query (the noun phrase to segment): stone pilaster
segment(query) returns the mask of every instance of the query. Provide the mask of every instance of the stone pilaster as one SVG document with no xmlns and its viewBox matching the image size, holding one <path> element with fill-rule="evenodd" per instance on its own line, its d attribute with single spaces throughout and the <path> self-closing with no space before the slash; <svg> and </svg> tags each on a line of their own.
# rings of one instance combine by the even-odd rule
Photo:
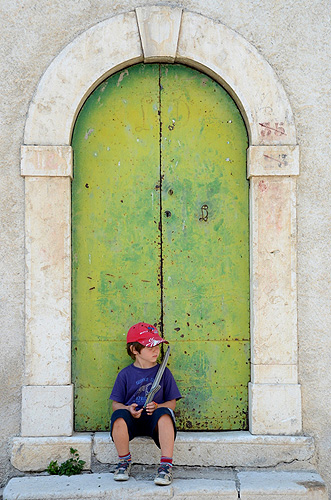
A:
<svg viewBox="0 0 331 500">
<path fill-rule="evenodd" d="M 250 179 L 251 269 L 251 304 L 252 382 L 249 386 L 249 411 L 250 431 L 254 434 L 295 434 L 301 432 L 301 392 L 298 384 L 297 361 L 297 301 L 296 278 L 296 176 L 299 170 L 298 146 L 252 146 L 248 152 L 248 175 Z"/>
<path fill-rule="evenodd" d="M 26 302 L 25 384 L 22 395 L 22 436 L 48 436 L 71 435 L 73 430 L 73 388 L 71 383 L 71 195 L 72 159 L 72 148 L 68 146 L 22 146 L 22 174 L 25 178 L 25 196 Z"/>
</svg>

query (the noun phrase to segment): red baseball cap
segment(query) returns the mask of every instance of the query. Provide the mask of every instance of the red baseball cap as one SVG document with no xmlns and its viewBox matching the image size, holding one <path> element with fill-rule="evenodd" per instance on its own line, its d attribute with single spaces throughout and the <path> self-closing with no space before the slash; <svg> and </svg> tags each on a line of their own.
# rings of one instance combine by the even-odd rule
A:
<svg viewBox="0 0 331 500">
<path fill-rule="evenodd" d="M 153 347 L 161 343 L 165 343 L 168 344 L 169 342 L 162 338 L 159 334 L 158 330 L 152 325 L 142 322 L 134 325 L 129 329 L 127 336 L 127 343 L 135 342 L 139 342 L 141 344 L 146 347 Z"/>
</svg>

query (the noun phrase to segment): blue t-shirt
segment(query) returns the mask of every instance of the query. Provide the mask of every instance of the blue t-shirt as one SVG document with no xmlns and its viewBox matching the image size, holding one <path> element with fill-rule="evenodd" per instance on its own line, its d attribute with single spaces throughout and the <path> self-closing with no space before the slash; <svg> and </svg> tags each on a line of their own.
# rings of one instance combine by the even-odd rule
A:
<svg viewBox="0 0 331 500">
<path fill-rule="evenodd" d="M 134 403 L 138 405 L 138 409 L 143 407 L 147 396 L 159 368 L 158 364 L 152 368 L 144 369 L 136 367 L 132 364 L 131 364 L 119 372 L 110 396 L 110 399 L 128 406 Z M 154 397 L 154 401 L 159 404 L 175 399 L 180 399 L 181 395 L 172 374 L 168 368 L 166 368 L 160 382 L 161 388 Z"/>
</svg>

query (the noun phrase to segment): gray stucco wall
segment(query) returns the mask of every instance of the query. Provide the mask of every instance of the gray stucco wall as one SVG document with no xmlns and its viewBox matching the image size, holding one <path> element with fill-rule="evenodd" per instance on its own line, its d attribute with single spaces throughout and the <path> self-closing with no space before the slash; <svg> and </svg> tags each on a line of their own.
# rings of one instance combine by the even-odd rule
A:
<svg viewBox="0 0 331 500">
<path fill-rule="evenodd" d="M 201 13 L 225 24 L 242 35 L 256 48 L 275 70 L 289 97 L 296 121 L 298 140 L 301 150 L 301 174 L 298 181 L 298 300 L 300 380 L 303 396 L 303 420 L 304 432 L 315 437 L 317 450 L 317 468 L 331 489 L 331 470 L 328 462 L 331 452 L 331 377 L 330 368 L 331 346 L 331 311 L 330 307 L 331 259 L 329 242 L 331 233 L 330 106 L 330 35 L 329 2 L 325 0 L 307 0 L 303 2 L 279 0 L 239 0 L 235 2 L 224 0 L 184 0 L 180 2 L 161 2 L 180 5 L 185 9 Z M 23 381 L 24 319 L 24 183 L 19 171 L 20 151 L 28 106 L 42 74 L 56 55 L 79 34 L 98 22 L 121 12 L 131 10 L 138 5 L 154 4 L 156 0 L 137 2 L 132 1 L 66 0 L 38 0 L 1 0 L 1 27 L 0 63 L 1 126 L 0 218 L 1 222 L 0 267 L 0 336 L 1 340 L 0 361 L 1 384 L 0 389 L 0 484 L 4 484 L 14 472 L 10 465 L 10 438 L 20 433 L 21 386 Z"/>
</svg>

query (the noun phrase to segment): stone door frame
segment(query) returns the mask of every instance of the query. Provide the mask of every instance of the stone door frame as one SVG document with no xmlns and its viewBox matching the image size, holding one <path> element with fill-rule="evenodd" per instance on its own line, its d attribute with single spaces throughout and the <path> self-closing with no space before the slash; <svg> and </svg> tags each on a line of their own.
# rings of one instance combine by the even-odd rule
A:
<svg viewBox="0 0 331 500">
<path fill-rule="evenodd" d="M 26 303 L 25 344 L 25 384 L 22 390 L 22 416 L 21 435 L 29 437 L 71 436 L 73 432 L 73 387 L 71 379 L 71 183 L 73 168 L 73 153 L 70 145 L 75 120 L 84 101 L 100 82 L 112 74 L 138 62 L 174 62 L 188 65 L 209 75 L 226 88 L 241 110 L 249 135 L 247 174 L 250 181 L 251 335 L 252 353 L 249 392 L 249 429 L 252 434 L 272 434 L 293 435 L 301 432 L 301 393 L 298 381 L 296 269 L 296 177 L 299 172 L 299 157 L 294 120 L 288 99 L 273 70 L 252 45 L 226 26 L 198 14 L 169 6 L 148 6 L 115 16 L 94 26 L 79 36 L 56 57 L 42 77 L 30 106 L 26 123 L 21 168 L 25 181 Z"/>
</svg>

